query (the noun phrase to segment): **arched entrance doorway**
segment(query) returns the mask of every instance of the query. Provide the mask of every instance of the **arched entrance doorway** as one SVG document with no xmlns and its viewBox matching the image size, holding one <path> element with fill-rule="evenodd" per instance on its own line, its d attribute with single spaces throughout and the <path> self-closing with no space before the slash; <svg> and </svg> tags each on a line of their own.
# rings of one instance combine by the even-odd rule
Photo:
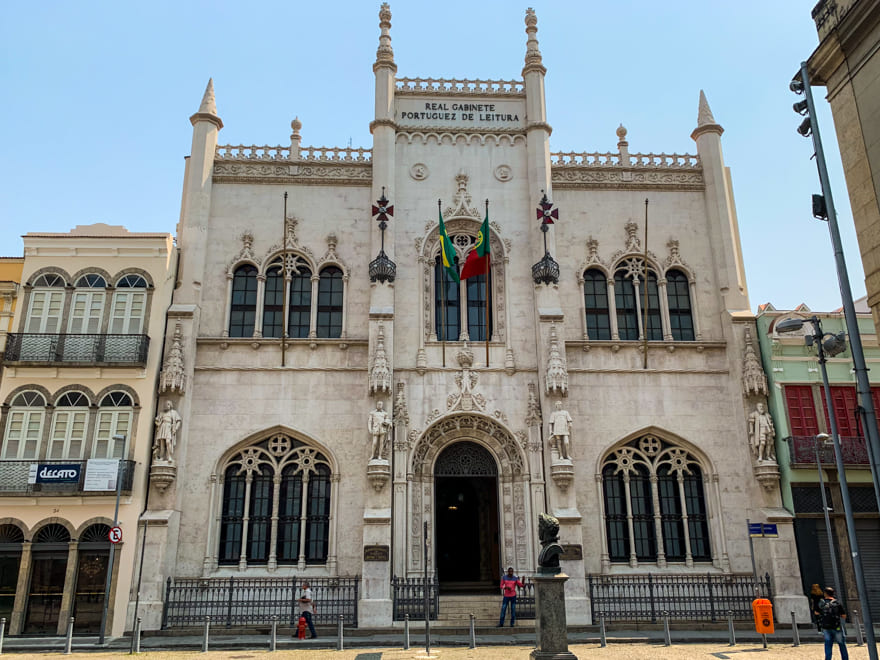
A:
<svg viewBox="0 0 880 660">
<path fill-rule="evenodd" d="M 498 500 L 498 469 L 495 459 L 489 451 L 477 443 L 464 441 L 451 444 L 440 453 L 434 467 L 436 502 L 436 562 L 441 591 L 468 591 L 495 590 L 500 572 L 500 558 Z"/>
</svg>

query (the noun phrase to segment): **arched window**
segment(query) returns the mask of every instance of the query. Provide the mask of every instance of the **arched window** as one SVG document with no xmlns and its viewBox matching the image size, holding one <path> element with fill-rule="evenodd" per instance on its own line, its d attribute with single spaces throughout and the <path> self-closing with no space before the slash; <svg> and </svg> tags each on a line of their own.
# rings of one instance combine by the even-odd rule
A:
<svg viewBox="0 0 880 660">
<path fill-rule="evenodd" d="M 132 429 L 132 411 L 133 405 L 130 396 L 124 392 L 117 391 L 108 393 L 101 400 L 97 416 L 94 441 L 91 454 L 92 458 L 125 459 Z"/>
<path fill-rule="evenodd" d="M 123 277 L 117 282 L 111 307 L 111 315 L 108 333 L 113 334 L 142 334 L 144 325 L 147 295 L 147 282 L 142 276 L 130 274 Z"/>
<path fill-rule="evenodd" d="M 296 272 L 291 273 L 288 317 L 288 336 L 292 338 L 308 338 L 310 330 L 310 320 L 312 296 L 311 271 L 303 266 L 299 266 Z"/>
<path fill-rule="evenodd" d="M 667 293 L 671 333 L 674 340 L 693 341 L 695 338 L 688 279 L 685 274 L 677 270 L 671 270 L 666 273 L 667 287 Z"/>
<path fill-rule="evenodd" d="M 25 329 L 26 333 L 58 333 L 60 330 L 61 316 L 64 304 L 65 282 L 59 275 L 51 274 L 45 274 L 38 277 L 34 282 L 31 294 Z"/>
<path fill-rule="evenodd" d="M 2 452 L 2 459 L 39 459 L 40 448 L 46 411 L 46 401 L 40 393 L 33 391 L 26 391 L 19 394 L 12 400 L 10 409 L 8 414 Z"/>
<path fill-rule="evenodd" d="M 9 524 L 0 525 L 0 617 L 5 617 L 9 622 L 13 610 L 21 559 L 24 537 L 23 533 L 17 526 Z"/>
<path fill-rule="evenodd" d="M 331 475 L 328 460 L 315 449 L 285 435 L 276 435 L 244 449 L 231 459 L 224 471 L 223 494 L 219 535 L 218 564 L 240 564 L 242 556 L 247 564 L 323 564 L 327 561 L 330 525 Z M 276 490 L 274 486 L 276 475 L 280 477 L 280 487 Z M 273 520 L 273 511 L 279 512 Z"/>
<path fill-rule="evenodd" d="M 635 275 L 644 272 L 642 260 L 633 258 L 626 261 L 624 267 L 616 271 L 614 276 L 616 317 L 618 326 L 618 335 L 621 340 L 636 340 L 642 338 L 639 331 L 641 323 L 647 320 L 647 336 L 649 340 L 662 340 L 663 336 L 657 274 L 649 269 L 647 275 L 647 300 L 648 306 L 646 318 L 644 308 L 644 288 L 646 284 L 643 277 L 639 279 L 638 286 L 635 282 Z"/>
<path fill-rule="evenodd" d="M 493 282 L 493 272 L 477 275 L 455 283 L 442 265 L 439 253 L 435 255 L 434 278 L 434 328 L 438 340 L 457 341 L 462 337 L 462 328 L 466 329 L 469 341 L 485 341 L 487 320 L 486 313 L 488 304 L 488 316 L 489 340 L 493 338 L 495 323 L 494 317 Z M 457 269 L 464 255 L 470 251 L 476 241 L 476 237 L 466 234 L 455 234 L 449 238 L 458 252 L 454 259 Z"/>
<path fill-rule="evenodd" d="M 435 263 L 435 279 L 435 327 L 438 341 L 458 341 L 461 334 L 461 319 L 460 286 L 452 280 L 443 266 L 439 254 Z"/>
<path fill-rule="evenodd" d="M 83 531 L 78 540 L 76 588 L 72 605 L 73 609 L 72 614 L 75 618 L 74 629 L 77 633 L 86 634 L 99 632 L 103 611 L 103 606 L 110 549 L 109 535 L 110 527 L 100 523 L 89 526 Z"/>
<path fill-rule="evenodd" d="M 585 303 L 587 335 L 589 339 L 604 340 L 611 340 L 611 332 L 607 283 L 605 275 L 601 271 L 594 269 L 589 269 L 584 274 L 584 299 Z"/>
<path fill-rule="evenodd" d="M 285 284 L 280 263 L 279 265 L 270 267 L 266 273 L 266 278 L 264 288 L 263 321 L 262 329 L 263 337 L 281 338 L 282 334 L 284 291 Z"/>
<path fill-rule="evenodd" d="M 88 422 L 89 402 L 86 396 L 79 392 L 69 392 L 62 395 L 56 403 L 50 435 L 50 442 L 47 459 L 82 459 Z"/>
<path fill-rule="evenodd" d="M 341 338 L 343 314 L 343 272 L 337 267 L 330 266 L 323 269 L 320 273 L 318 292 L 318 299 L 316 333 L 318 338 Z"/>
<path fill-rule="evenodd" d="M 257 291 L 257 269 L 251 265 L 243 265 L 236 269 L 233 278 L 229 333 L 229 337 L 249 337 L 253 336 L 256 313 Z"/>
<path fill-rule="evenodd" d="M 657 563 L 664 567 L 667 562 L 682 562 L 689 566 L 696 562 L 711 561 L 711 556 L 702 473 L 698 464 L 685 449 L 670 444 L 653 435 L 645 435 L 615 450 L 604 462 L 602 473 L 608 555 L 611 562 L 628 562 L 632 567 L 641 562 Z"/>
<path fill-rule="evenodd" d="M 467 321 L 469 338 L 474 341 L 486 341 L 487 304 L 487 279 L 488 281 L 488 290 L 491 290 L 491 272 L 467 278 L 464 282 L 467 304 Z M 489 336 L 491 340 L 492 322 L 492 308 L 488 308 Z"/>
<path fill-rule="evenodd" d="M 105 304 L 107 283 L 99 274 L 85 274 L 75 282 L 76 289 L 73 294 L 69 317 L 68 332 L 72 334 L 96 334 L 102 331 L 101 326 Z"/>
<path fill-rule="evenodd" d="M 32 546 L 31 572 L 26 613 L 22 632 L 26 634 L 56 634 L 63 596 L 69 551 L 70 534 L 63 525 L 52 523 L 41 528 L 35 535 Z"/>
</svg>

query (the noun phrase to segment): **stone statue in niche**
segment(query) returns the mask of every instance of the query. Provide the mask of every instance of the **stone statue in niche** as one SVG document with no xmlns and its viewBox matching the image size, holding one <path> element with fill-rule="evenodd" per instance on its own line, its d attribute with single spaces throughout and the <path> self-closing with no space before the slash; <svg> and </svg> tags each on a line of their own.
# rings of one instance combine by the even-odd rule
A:
<svg viewBox="0 0 880 660">
<path fill-rule="evenodd" d="M 153 447 L 153 456 L 154 460 L 167 462 L 173 462 L 173 454 L 176 443 L 178 433 L 182 423 L 182 419 L 178 412 L 175 410 L 171 401 L 166 401 L 164 409 L 156 418 L 154 423 L 156 428 Z"/>
<path fill-rule="evenodd" d="M 551 414 L 549 423 L 550 437 L 551 441 L 555 446 L 561 459 L 566 460 L 571 460 L 570 443 L 570 436 L 572 423 L 572 419 L 568 411 L 563 409 L 561 401 L 557 401 L 555 405 L 555 411 Z"/>
<path fill-rule="evenodd" d="M 776 460 L 774 451 L 775 427 L 773 421 L 763 402 L 758 402 L 755 410 L 749 416 L 749 439 L 754 457 L 759 462 Z"/>
<path fill-rule="evenodd" d="M 392 424 L 390 417 L 384 409 L 384 405 L 382 401 L 377 401 L 376 405 L 376 409 L 370 412 L 368 420 L 368 430 L 371 435 L 371 455 L 370 460 L 375 460 L 382 459 L 383 450 L 387 433 Z"/>
<path fill-rule="evenodd" d="M 554 575 L 560 573 L 559 556 L 564 553 L 562 546 L 558 543 L 559 523 L 558 519 L 545 513 L 539 513 L 539 539 L 542 547 L 538 557 L 539 573 L 547 575 Z"/>
</svg>

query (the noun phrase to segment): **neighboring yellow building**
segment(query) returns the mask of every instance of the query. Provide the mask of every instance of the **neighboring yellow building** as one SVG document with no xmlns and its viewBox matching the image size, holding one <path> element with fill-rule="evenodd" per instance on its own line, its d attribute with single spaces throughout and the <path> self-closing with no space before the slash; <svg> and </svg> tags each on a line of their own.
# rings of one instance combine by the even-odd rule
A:
<svg viewBox="0 0 880 660">
<path fill-rule="evenodd" d="M 69 616 L 75 617 L 74 633 L 95 633 L 100 630 L 111 547 L 109 536 L 117 503 L 123 539 L 115 549 L 106 634 L 122 635 L 134 573 L 138 517 L 145 505 L 166 311 L 170 303 L 176 269 L 176 253 L 170 233 L 130 233 L 122 227 L 97 224 L 77 227 L 69 233 L 31 233 L 24 235 L 24 259 L 18 265 L 21 284 L 12 328 L 7 338 L 0 391 L 0 615 L 8 619 L 8 634 L 64 634 Z M 121 499 L 117 501 L 117 475 L 120 479 Z"/>
<path fill-rule="evenodd" d="M 12 330 L 12 324 L 19 292 L 22 270 L 24 261 L 23 257 L 0 257 L 0 361 L 2 361 L 2 355 L 5 348 L 6 334 Z M 0 372 L 0 378 L 2 378 L 2 372 Z"/>
<path fill-rule="evenodd" d="M 868 298 L 875 326 L 880 329 L 880 183 L 880 47 L 880 0 L 821 0 L 812 11 L 821 43 L 809 59 L 811 84 L 827 86 L 827 98 L 831 107 L 864 268 Z"/>
</svg>

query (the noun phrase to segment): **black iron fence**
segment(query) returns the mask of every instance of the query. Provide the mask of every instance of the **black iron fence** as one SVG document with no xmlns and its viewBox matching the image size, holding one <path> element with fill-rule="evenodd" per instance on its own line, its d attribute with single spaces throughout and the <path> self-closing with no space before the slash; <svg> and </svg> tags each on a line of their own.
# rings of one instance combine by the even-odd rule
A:
<svg viewBox="0 0 880 660">
<path fill-rule="evenodd" d="M 4 496 L 25 495 L 30 496 L 42 494 L 46 496 L 69 495 L 106 495 L 117 490 L 111 474 L 102 473 L 102 479 L 95 479 L 88 471 L 88 460 L 47 460 L 43 462 L 32 460 L 0 460 L 0 493 Z M 120 460 L 118 468 L 118 473 L 121 480 L 120 491 L 126 493 L 131 492 L 136 462 L 131 460 Z M 69 468 L 70 478 L 58 482 L 42 481 L 40 473 L 44 467 L 56 474 L 60 471 L 69 472 L 64 468 Z"/>
<path fill-rule="evenodd" d="M 731 610 L 735 620 L 752 620 L 751 604 L 757 593 L 773 601 L 769 573 L 756 582 L 753 575 L 708 574 L 702 575 L 662 575 L 647 574 L 639 575 L 587 576 L 592 618 L 595 623 L 601 612 L 608 621 L 659 622 L 666 611 L 671 620 L 724 622 Z"/>
<path fill-rule="evenodd" d="M 167 578 L 161 628 L 195 627 L 204 624 L 206 616 L 210 616 L 212 624 L 230 626 L 271 625 L 274 616 L 283 625 L 295 625 L 299 615 L 297 599 L 301 596 L 301 586 L 305 581 L 311 586 L 314 604 L 313 621 L 318 625 L 337 624 L 341 614 L 345 625 L 357 627 L 357 608 L 360 577 L 312 578 L 306 580 L 297 576 L 282 578 Z"/>
<path fill-rule="evenodd" d="M 33 333 L 8 333 L 4 358 L 4 363 L 63 364 L 142 365 L 146 363 L 149 345 L 149 336 L 141 334 L 55 334 Z"/>
<path fill-rule="evenodd" d="M 523 583 L 523 587 L 517 588 L 516 611 L 517 619 L 536 619 L 536 602 L 535 597 L 534 584 L 529 577 L 520 576 L 520 581 Z"/>
<path fill-rule="evenodd" d="M 402 621 L 408 613 L 410 620 L 425 620 L 425 594 L 427 590 L 428 610 L 429 620 L 437 620 L 439 608 L 439 581 L 436 575 L 432 577 L 416 577 L 410 578 L 393 576 L 391 581 L 392 589 L 393 613 L 393 620 Z"/>
<path fill-rule="evenodd" d="M 839 436 L 842 457 L 845 464 L 866 466 L 870 464 L 866 443 L 864 437 L 854 436 Z M 815 436 L 790 436 L 784 439 L 788 441 L 791 453 L 791 463 L 800 464 L 816 465 L 816 443 Z M 819 456 L 822 463 L 833 467 L 835 463 L 834 447 L 823 443 L 819 447 Z"/>
</svg>

